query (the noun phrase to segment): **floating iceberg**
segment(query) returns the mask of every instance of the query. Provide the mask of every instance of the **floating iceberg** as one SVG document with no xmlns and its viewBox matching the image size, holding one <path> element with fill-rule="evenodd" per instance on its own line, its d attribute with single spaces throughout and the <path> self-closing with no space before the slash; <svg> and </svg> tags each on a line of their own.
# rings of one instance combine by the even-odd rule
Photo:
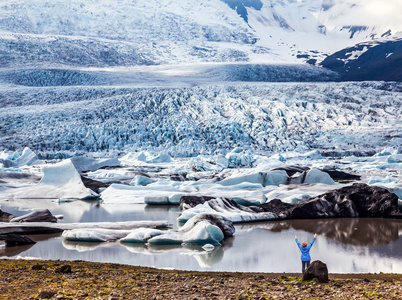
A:
<svg viewBox="0 0 402 300">
<path fill-rule="evenodd" d="M 68 159 L 56 164 L 44 167 L 42 171 L 43 176 L 39 183 L 34 186 L 22 188 L 12 194 L 13 197 L 18 198 L 35 198 L 58 199 L 62 198 L 75 199 L 90 199 L 99 197 L 99 195 L 93 191 L 85 187 L 81 179 L 80 175 L 75 168 L 72 162 Z"/>
<path fill-rule="evenodd" d="M 142 186 L 131 186 L 120 184 L 113 184 L 111 185 L 101 193 L 101 197 L 104 203 L 120 203 L 141 204 L 145 203 L 154 204 L 170 204 L 169 201 L 169 197 L 181 192 L 180 190 L 175 187 L 171 185 L 163 184 L 162 182 L 158 182 L 152 185 Z M 145 202 L 145 198 L 147 198 L 149 202 Z M 162 203 L 166 201 L 168 201 L 168 203 Z"/>
<path fill-rule="evenodd" d="M 21 155 L 18 154 L 18 152 L 11 153 L 7 153 L 3 151 L 0 156 L 0 160 L 3 160 L 3 163 L 5 167 L 18 167 L 31 165 L 37 161 L 38 161 L 38 157 L 37 156 L 30 148 L 26 147 L 25 147 Z"/>
<path fill-rule="evenodd" d="M 244 174 L 237 174 L 218 182 L 220 185 L 227 186 L 237 185 L 245 182 L 252 183 L 261 184 L 261 186 L 287 184 L 288 176 L 286 172 L 282 170 L 276 170 L 272 171 L 266 173 L 262 172 L 248 174 L 242 175 Z"/>
<path fill-rule="evenodd" d="M 169 155 L 165 154 L 159 154 L 159 155 L 155 157 L 148 160 L 147 159 L 147 163 L 168 163 L 172 161 L 171 157 Z"/>
<path fill-rule="evenodd" d="M 402 200 L 402 181 L 392 177 L 386 177 L 384 178 L 380 177 L 375 176 L 371 177 L 368 183 L 368 185 L 380 187 L 385 189 L 392 193 L 396 194 L 400 200 L 401 198 Z"/>
<path fill-rule="evenodd" d="M 120 161 L 116 158 L 102 159 L 98 159 L 81 156 L 71 157 L 71 161 L 74 165 L 78 172 L 89 171 L 94 171 L 99 169 L 103 167 L 112 167 L 121 166 Z"/>
<path fill-rule="evenodd" d="M 390 164 L 395 163 L 402 163 L 402 154 L 396 154 L 388 156 L 386 162 Z"/>
<path fill-rule="evenodd" d="M 339 187 L 332 185 L 320 183 L 313 184 L 299 184 L 301 185 L 295 184 L 285 185 L 281 186 L 270 192 L 266 194 L 267 202 L 268 202 L 274 199 L 279 199 L 283 202 L 288 203 L 294 203 L 302 201 L 305 201 Z"/>
<path fill-rule="evenodd" d="M 329 174 L 316 169 L 312 169 L 308 171 L 304 180 L 303 183 L 310 184 L 319 183 L 331 185 L 335 185 L 336 183 L 330 176 Z"/>
<path fill-rule="evenodd" d="M 156 180 L 146 176 L 140 175 L 136 175 L 132 180 L 130 183 L 130 185 L 137 186 L 146 186 L 151 183 L 155 182 Z"/>
<path fill-rule="evenodd" d="M 156 229 L 143 228 L 139 228 L 130 232 L 127 236 L 121 239 L 120 241 L 126 243 L 145 243 L 150 239 L 156 236 L 166 233 L 166 231 L 164 231 Z"/>
<path fill-rule="evenodd" d="M 275 214 L 270 212 L 257 211 L 245 206 L 240 205 L 233 201 L 227 199 L 221 198 L 215 198 L 217 199 L 210 200 L 204 203 L 183 211 L 178 218 L 178 222 L 186 222 L 198 214 L 216 214 L 235 223 L 244 222 L 248 222 L 268 220 L 276 219 L 279 217 Z"/>
<path fill-rule="evenodd" d="M 229 167 L 229 160 L 226 158 L 222 156 L 218 156 L 210 158 L 202 157 L 203 156 L 198 156 L 194 158 L 193 158 L 187 163 L 186 167 L 196 172 L 205 171 L 219 172 Z"/>
<path fill-rule="evenodd" d="M 238 167 L 242 166 L 251 167 L 253 162 L 255 161 L 255 159 L 251 152 L 244 150 L 240 148 L 236 148 L 226 155 L 226 159 L 227 158 L 229 163 L 229 167 Z"/>
<path fill-rule="evenodd" d="M 234 227 L 230 222 L 218 216 L 202 215 L 198 215 L 191 220 L 177 231 L 173 230 L 161 230 L 150 228 L 139 228 L 132 230 L 111 229 L 99 228 L 78 228 L 64 231 L 62 235 L 67 240 L 71 241 L 94 242 L 110 242 L 119 240 L 125 243 L 137 243 L 160 244 L 198 244 L 202 245 L 207 244 L 219 245 L 225 236 L 232 236 L 234 232 Z"/>
<path fill-rule="evenodd" d="M 65 239 L 69 241 L 92 242 L 109 242 L 118 240 L 128 235 L 131 231 L 123 230 L 99 229 L 73 229 L 71 230 L 67 230 L 62 233 L 62 235 Z"/>
<path fill-rule="evenodd" d="M 120 161 L 124 163 L 124 164 L 128 164 L 136 162 L 146 162 L 147 160 L 147 155 L 143 152 L 130 152 L 120 158 Z"/>
</svg>

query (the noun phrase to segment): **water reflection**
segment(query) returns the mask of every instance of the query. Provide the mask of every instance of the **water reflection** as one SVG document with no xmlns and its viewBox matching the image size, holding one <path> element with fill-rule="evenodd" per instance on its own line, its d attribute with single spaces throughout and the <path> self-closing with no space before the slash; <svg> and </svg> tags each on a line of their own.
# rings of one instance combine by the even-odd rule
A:
<svg viewBox="0 0 402 300">
<path fill-rule="evenodd" d="M 317 232 L 318 238 L 311 252 L 313 260 L 319 259 L 325 262 L 332 273 L 394 272 L 402 274 L 402 237 L 402 220 L 380 219 L 318 219 L 314 220 L 296 220 L 265 222 L 235 225 L 236 231 L 234 238 L 225 239 L 220 247 L 207 251 L 199 247 L 175 245 L 171 246 L 154 246 L 114 243 L 88 243 L 64 241 L 60 234 L 28 236 L 39 243 L 32 245 L 0 249 L 0 257 L 35 257 L 44 259 L 81 260 L 118 263 L 161 268 L 172 268 L 182 270 L 197 270 L 251 272 L 300 272 L 300 252 L 293 240 L 296 234 L 300 239 L 311 240 L 313 234 Z M 2 203 L 2 209 L 20 216 L 30 208 L 49 208 L 53 214 L 62 214 L 66 217 L 60 222 L 91 222 L 147 220 L 167 220 L 177 228 L 176 220 L 180 212 L 177 206 L 153 206 L 138 204 L 107 204 L 79 201 L 68 203 L 54 203 L 47 201 L 34 200 L 21 203 Z M 22 213 L 20 207 L 25 208 Z"/>
<path fill-rule="evenodd" d="M 399 239 L 399 233 L 402 229 L 402 220 L 392 219 L 370 218 L 348 218 L 344 219 L 327 219 L 305 220 L 292 220 L 268 222 L 243 225 L 242 229 L 259 227 L 274 232 L 280 232 L 291 229 L 300 230 L 313 234 L 316 233 L 329 239 L 346 244 L 358 246 L 377 246 L 386 245 Z"/>
<path fill-rule="evenodd" d="M 35 245 L 33 244 L 28 244 L 30 245 L 25 245 L 13 247 L 10 247 L 0 248 L 0 257 L 11 257 L 16 256 L 28 250 Z"/>
<path fill-rule="evenodd" d="M 104 242 L 81 242 L 71 241 L 63 239 L 62 242 L 63 247 L 68 250 L 74 250 L 80 252 L 94 251 L 95 250 L 104 247 L 108 247 L 116 245 L 118 243 Z"/>
</svg>

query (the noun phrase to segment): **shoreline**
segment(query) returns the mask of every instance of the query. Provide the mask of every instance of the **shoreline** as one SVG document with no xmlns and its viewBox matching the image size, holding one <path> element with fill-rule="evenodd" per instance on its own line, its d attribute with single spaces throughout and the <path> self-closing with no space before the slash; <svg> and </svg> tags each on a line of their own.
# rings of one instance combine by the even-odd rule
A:
<svg viewBox="0 0 402 300">
<path fill-rule="evenodd" d="M 300 273 L 264 273 L 187 271 L 160 269 L 111 263 L 104 263 L 81 261 L 20 260 L 8 259 L 0 259 L 0 299 L 142 299 L 292 299 L 319 298 L 342 299 L 348 298 L 367 299 L 402 299 L 402 274 L 375 273 L 345 274 L 329 273 L 329 283 L 302 282 Z"/>
</svg>

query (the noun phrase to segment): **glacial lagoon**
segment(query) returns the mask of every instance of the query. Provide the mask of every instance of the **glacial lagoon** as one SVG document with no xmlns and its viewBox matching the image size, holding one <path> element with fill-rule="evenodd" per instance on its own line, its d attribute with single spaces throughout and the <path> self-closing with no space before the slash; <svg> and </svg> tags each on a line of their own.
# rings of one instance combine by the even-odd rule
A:
<svg viewBox="0 0 402 300">
<path fill-rule="evenodd" d="M 318 237 L 311 251 L 312 260 L 320 260 L 326 263 L 330 273 L 402 273 L 402 220 L 386 219 L 360 218 L 356 219 L 327 219 L 276 221 L 236 224 L 236 231 L 234 237 L 224 239 L 221 245 L 210 251 L 206 251 L 199 246 L 180 246 L 176 245 L 148 246 L 141 244 L 125 244 L 117 242 L 91 243 L 65 241 L 60 234 L 28 236 L 38 244 L 0 249 L 1 258 L 80 260 L 117 263 L 171 269 L 207 271 L 264 272 L 300 272 L 301 267 L 299 250 L 294 241 L 295 234 L 301 240 L 310 241 L 316 231 Z M 43 203 L 56 215 L 60 214 L 65 217 L 58 222 L 93 222 L 145 220 L 167 220 L 177 229 L 179 225 L 176 220 L 181 211 L 176 205 L 156 206 L 141 204 L 103 204 L 98 202 L 78 201 L 62 203 L 50 202 L 46 199 Z M 10 213 L 22 214 L 17 202 L 12 204 L 2 203 L 2 209 Z M 40 205 L 37 198 L 35 202 L 36 208 Z"/>
</svg>

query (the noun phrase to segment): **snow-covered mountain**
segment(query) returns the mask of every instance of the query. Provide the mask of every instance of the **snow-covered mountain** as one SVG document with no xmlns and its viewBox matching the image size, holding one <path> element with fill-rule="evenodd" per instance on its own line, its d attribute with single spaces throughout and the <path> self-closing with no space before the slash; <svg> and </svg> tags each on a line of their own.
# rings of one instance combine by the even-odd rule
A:
<svg viewBox="0 0 402 300">
<path fill-rule="evenodd" d="M 364 42 L 337 52 L 325 59 L 321 65 L 329 69 L 333 70 L 342 74 L 342 80 L 373 80 L 402 81 L 402 33 L 388 38 L 378 39 L 374 41 Z"/>
<path fill-rule="evenodd" d="M 0 3 L 0 63 L 4 68 L 24 65 L 52 67 L 65 66 L 81 67 L 86 66 L 98 67 L 211 62 L 260 62 L 265 63 L 315 60 L 320 61 L 328 54 L 363 41 L 374 39 L 385 34 L 390 35 L 402 29 L 400 18 L 402 7 L 398 1 L 362 0 L 244 0 L 185 0 L 181 1 L 161 0 L 77 0 L 73 1 L 53 0 L 8 0 Z M 374 10 L 380 3 L 381 11 Z M 383 11 L 392 13 L 384 16 Z"/>
</svg>

